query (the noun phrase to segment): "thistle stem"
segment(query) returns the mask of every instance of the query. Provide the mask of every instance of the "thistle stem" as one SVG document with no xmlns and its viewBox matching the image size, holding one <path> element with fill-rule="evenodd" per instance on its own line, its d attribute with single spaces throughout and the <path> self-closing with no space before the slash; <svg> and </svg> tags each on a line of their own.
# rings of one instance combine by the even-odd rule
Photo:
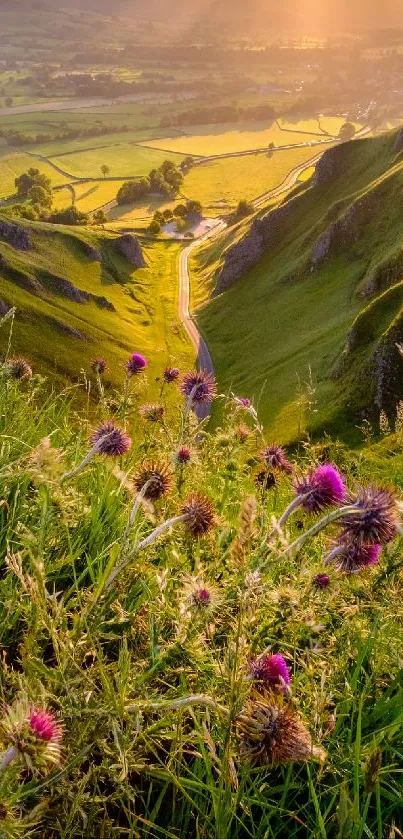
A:
<svg viewBox="0 0 403 839">
<path fill-rule="evenodd" d="M 97 453 L 99 453 L 102 448 L 103 443 L 113 434 L 113 431 L 104 435 L 97 442 L 90 450 L 80 464 L 72 470 L 67 472 L 62 475 L 61 480 L 62 482 L 75 476 L 81 473 Z"/>
<path fill-rule="evenodd" d="M 354 506 L 346 506 L 337 509 L 328 514 L 320 520 L 307 531 L 303 534 L 283 551 L 281 555 L 282 557 L 294 552 L 298 552 L 308 539 L 316 535 L 328 525 L 336 521 L 343 516 L 347 516 L 357 513 L 357 508 Z"/>
<path fill-rule="evenodd" d="M 10 764 L 18 755 L 18 751 L 12 746 L 6 750 L 1 759 L 0 770 L 5 770 Z"/>
<path fill-rule="evenodd" d="M 325 564 L 329 564 L 341 554 L 345 550 L 345 546 L 343 544 L 337 546 L 325 557 L 324 562 Z"/>
<path fill-rule="evenodd" d="M 150 534 L 138 543 L 134 545 L 133 549 L 130 553 L 110 574 L 105 583 L 105 588 L 109 588 L 119 574 L 124 570 L 134 557 L 142 550 L 148 547 L 173 526 L 189 519 L 189 514 L 187 513 L 179 516 L 176 516 L 164 522 L 160 525 Z"/>
<path fill-rule="evenodd" d="M 137 495 L 130 514 L 122 539 L 122 547 L 123 549 L 128 539 L 130 533 L 132 529 L 140 507 L 149 487 L 152 483 L 152 479 L 148 479 L 143 486 L 140 491 Z"/>
<path fill-rule="evenodd" d="M 145 705 L 133 706 L 128 706 L 127 710 L 132 713 L 141 710 L 159 710 L 174 711 L 193 706 L 200 705 L 215 710 L 228 717 L 230 716 L 230 712 L 226 707 L 219 704 L 212 698 L 203 694 L 194 694 L 176 700 L 150 703 Z"/>
</svg>

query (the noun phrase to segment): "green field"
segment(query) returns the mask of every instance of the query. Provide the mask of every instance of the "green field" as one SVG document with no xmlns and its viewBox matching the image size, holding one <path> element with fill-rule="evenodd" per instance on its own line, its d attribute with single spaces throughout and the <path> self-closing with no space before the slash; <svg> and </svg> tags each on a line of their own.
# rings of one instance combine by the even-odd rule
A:
<svg viewBox="0 0 403 839">
<path fill-rule="evenodd" d="M 32 156 L 22 153 L 16 153 L 12 154 L 6 153 L 0 156 L 0 198 L 6 198 L 15 194 L 15 178 L 32 167 L 37 168 L 52 180 L 52 185 L 57 185 L 66 183 L 69 179 L 59 173 L 49 164 L 42 161 L 38 161 Z"/>
<path fill-rule="evenodd" d="M 110 360 L 108 381 L 115 386 L 120 386 L 123 374 L 123 364 L 130 351 L 139 350 L 151 359 L 149 373 L 151 390 L 156 376 L 168 361 L 180 365 L 193 363 L 194 354 L 177 316 L 178 294 L 178 258 L 180 247 L 176 242 L 147 242 L 143 245 L 147 268 L 135 270 L 115 248 L 114 241 L 109 235 L 39 224 L 28 225 L 35 249 L 26 253 L 18 252 L 5 243 L 0 242 L 0 251 L 6 263 L 0 270 L 1 286 L 0 297 L 4 302 L 17 307 L 17 317 L 14 329 L 14 348 L 16 352 L 28 353 L 34 365 L 52 376 L 77 378 L 80 369 L 88 370 L 90 359 L 105 354 Z M 114 312 L 100 307 L 94 302 L 76 303 L 59 294 L 29 293 L 24 287 L 25 283 L 43 277 L 43 273 L 69 280 L 77 287 L 98 296 L 104 296 L 115 308 Z M 102 263 L 85 257 L 84 242 L 88 242 L 102 253 Z M 0 337 L 2 348 L 7 338 L 6 331 L 2 330 Z M 82 337 L 76 337 L 70 330 L 76 330 Z"/>
<path fill-rule="evenodd" d="M 341 362 L 343 349 L 355 317 L 367 307 L 363 291 L 373 272 L 380 277 L 380 290 L 401 279 L 402 216 L 395 195 L 400 194 L 403 178 L 403 163 L 395 164 L 394 139 L 393 134 L 354 143 L 340 149 L 345 162 L 331 184 L 325 188 L 306 187 L 295 200 L 295 212 L 276 242 L 261 260 L 229 289 L 198 311 L 198 324 L 209 345 L 222 390 L 230 389 L 259 401 L 262 417 L 272 436 L 282 440 L 295 439 L 307 425 L 313 430 L 325 428 L 353 440 L 357 439 L 359 418 L 368 405 L 373 406 L 375 382 L 372 358 L 383 333 L 390 344 L 390 364 L 398 364 L 394 341 L 387 337 L 394 317 L 399 318 L 400 285 L 394 298 L 379 298 L 379 308 L 373 310 L 366 340 L 345 359 L 344 375 L 335 378 L 333 372 Z M 334 249 L 322 266 L 311 272 L 310 261 L 313 247 L 320 233 L 357 198 L 366 193 L 372 194 L 377 210 L 357 228 L 354 249 L 345 248 L 342 254 Z M 232 235 L 227 231 L 222 240 L 203 248 L 193 261 L 197 288 L 203 283 L 210 289 L 222 263 L 222 254 Z M 305 413 L 310 378 L 313 386 L 311 410 Z M 396 398 L 399 398 L 401 375 L 396 372 Z"/>
<path fill-rule="evenodd" d="M 167 158 L 167 153 L 154 149 L 150 149 L 128 143 L 124 143 L 117 145 L 111 145 L 107 147 L 68 154 L 63 154 L 60 158 L 56 155 L 51 158 L 55 164 L 74 177 L 100 177 L 100 167 L 104 164 L 110 166 L 110 176 L 124 178 L 137 177 L 147 175 L 152 168 L 158 168 Z M 169 159 L 178 164 L 183 159 L 182 155 L 169 152 Z"/>
<path fill-rule="evenodd" d="M 309 147 L 275 152 L 269 157 L 263 154 L 217 160 L 194 167 L 185 178 L 182 191 L 189 198 L 198 200 L 202 203 L 206 215 L 214 217 L 234 209 L 240 199 L 250 200 L 279 185 L 287 175 L 290 170 L 312 158 L 315 153 L 314 149 Z"/>
</svg>

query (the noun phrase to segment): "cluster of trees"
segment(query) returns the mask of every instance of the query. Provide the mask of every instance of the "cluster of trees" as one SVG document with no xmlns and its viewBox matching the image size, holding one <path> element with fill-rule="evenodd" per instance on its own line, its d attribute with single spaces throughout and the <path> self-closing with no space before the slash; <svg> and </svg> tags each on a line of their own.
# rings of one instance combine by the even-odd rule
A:
<svg viewBox="0 0 403 839">
<path fill-rule="evenodd" d="M 353 123 L 347 122 L 340 127 L 339 134 L 340 139 L 344 141 L 348 141 L 353 139 L 356 133 L 356 129 Z"/>
<path fill-rule="evenodd" d="M 248 121 L 261 121 L 275 119 L 276 113 L 272 106 L 265 104 L 257 105 L 244 108 L 231 105 L 223 105 L 218 104 L 214 106 L 188 109 L 177 115 L 163 117 L 160 123 L 160 127 L 168 127 L 174 125 L 196 125 Z"/>
<path fill-rule="evenodd" d="M 15 179 L 16 193 L 21 200 L 28 203 L 15 204 L 9 209 L 13 215 L 32 220 L 40 220 L 56 224 L 79 225 L 88 223 L 88 215 L 79 211 L 74 205 L 62 210 L 52 212 L 52 191 L 51 180 L 46 175 L 35 168 L 31 168 Z M 106 219 L 103 211 L 93 222 L 101 225 Z"/>
<path fill-rule="evenodd" d="M 35 135 L 28 135 L 18 130 L 4 128 L 0 129 L 0 137 L 6 140 L 7 144 L 11 146 L 16 146 L 29 145 L 82 138 L 88 138 L 117 133 L 127 132 L 131 130 L 129 126 L 125 125 L 121 126 L 94 125 L 88 128 L 65 128 L 61 131 L 55 134 L 43 133 L 39 133 Z"/>
<path fill-rule="evenodd" d="M 235 211 L 235 216 L 237 220 L 245 217 L 252 214 L 254 211 L 254 205 L 250 202 L 245 199 L 241 199 L 239 202 Z"/>
<path fill-rule="evenodd" d="M 183 161 L 181 167 L 177 167 L 172 161 L 166 160 L 162 164 L 158 169 L 151 170 L 148 176 L 123 183 L 119 189 L 116 198 L 118 205 L 131 203 L 144 197 L 145 195 L 153 193 L 168 197 L 174 198 L 183 182 Z M 187 159 L 193 162 L 192 158 Z"/>
<path fill-rule="evenodd" d="M 50 209 L 52 205 L 52 193 L 51 180 L 44 174 L 35 168 L 31 168 L 25 173 L 23 173 L 15 179 L 15 184 L 17 195 L 24 199 L 29 199 L 33 205 L 42 208 L 46 208 Z"/>
<path fill-rule="evenodd" d="M 168 208 L 163 211 L 156 211 L 148 229 L 153 235 L 157 235 L 163 226 L 174 220 L 176 221 L 176 228 L 177 232 L 184 232 L 188 226 L 197 222 L 202 218 L 203 210 L 201 203 L 195 200 L 189 200 L 185 203 L 180 203 L 171 210 Z"/>
</svg>

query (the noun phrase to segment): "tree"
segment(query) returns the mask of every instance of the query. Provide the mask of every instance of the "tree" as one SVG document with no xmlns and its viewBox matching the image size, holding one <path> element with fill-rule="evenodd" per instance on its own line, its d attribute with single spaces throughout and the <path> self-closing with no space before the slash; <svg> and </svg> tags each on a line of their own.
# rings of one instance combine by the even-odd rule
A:
<svg viewBox="0 0 403 839">
<path fill-rule="evenodd" d="M 33 186 L 40 186 L 50 195 L 52 191 L 51 186 L 51 180 L 45 175 L 35 168 L 31 168 L 25 173 L 23 173 L 15 179 L 15 185 L 17 190 L 17 194 L 22 197 L 27 197 L 28 193 Z"/>
<path fill-rule="evenodd" d="M 187 217 L 191 217 L 196 220 L 200 220 L 202 218 L 203 212 L 202 204 L 196 200 L 189 200 L 186 205 L 186 209 Z"/>
<path fill-rule="evenodd" d="M 76 206 L 72 206 L 60 211 L 52 213 L 48 218 L 49 222 L 57 224 L 75 225 L 83 225 L 88 223 L 88 215 L 77 210 Z"/>
<path fill-rule="evenodd" d="M 185 231 L 187 227 L 187 222 L 185 218 L 179 217 L 178 216 L 176 223 L 176 230 L 179 234 Z"/>
<path fill-rule="evenodd" d="M 164 221 L 167 222 L 171 221 L 173 218 L 173 213 L 171 209 L 168 208 L 163 211 L 163 213 Z"/>
<path fill-rule="evenodd" d="M 11 97 L 6 97 L 5 102 L 6 107 L 11 107 L 13 103 L 13 98 Z"/>
<path fill-rule="evenodd" d="M 108 165 L 104 164 L 103 163 L 100 168 L 104 178 L 110 173 L 110 168 Z"/>
<path fill-rule="evenodd" d="M 356 129 L 354 125 L 350 122 L 345 122 L 341 127 L 339 133 L 339 138 L 343 141 L 349 141 L 353 139 L 356 133 Z"/>
<path fill-rule="evenodd" d="M 97 209 L 93 214 L 92 220 L 95 225 L 101 225 L 103 226 L 108 220 L 108 219 L 105 213 L 102 209 Z"/>
<path fill-rule="evenodd" d="M 154 214 L 153 220 L 157 222 L 160 227 L 165 223 L 165 219 L 164 214 L 157 210 Z"/>
<path fill-rule="evenodd" d="M 173 215 L 177 218 L 185 218 L 187 215 L 187 207 L 183 204 L 179 204 L 174 208 L 173 213 Z"/>
<path fill-rule="evenodd" d="M 148 229 L 151 234 L 156 235 L 160 232 L 161 228 L 158 222 L 154 219 L 150 224 Z"/>
<path fill-rule="evenodd" d="M 245 199 L 241 199 L 238 204 L 236 209 L 235 214 L 238 218 L 242 218 L 248 216 L 254 212 L 254 208 L 253 204 Z"/>
<path fill-rule="evenodd" d="M 42 186 L 38 184 L 34 184 L 29 190 L 27 194 L 27 198 L 31 200 L 32 204 L 42 207 L 51 209 L 52 203 L 52 195 Z"/>
</svg>

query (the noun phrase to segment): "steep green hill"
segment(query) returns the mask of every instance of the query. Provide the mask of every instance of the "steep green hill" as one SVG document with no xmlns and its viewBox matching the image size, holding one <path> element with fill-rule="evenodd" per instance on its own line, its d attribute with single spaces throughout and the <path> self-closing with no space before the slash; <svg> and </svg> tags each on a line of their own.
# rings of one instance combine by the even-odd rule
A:
<svg viewBox="0 0 403 839">
<path fill-rule="evenodd" d="M 30 358 L 35 369 L 64 381 L 66 376 L 76 381 L 82 369 L 88 371 L 90 360 L 101 355 L 108 361 L 107 381 L 117 387 L 123 378 L 123 365 L 130 351 L 138 350 L 151 359 L 148 374 L 150 384 L 168 361 L 191 364 L 193 360 L 192 350 L 177 317 L 177 263 L 180 246 L 176 243 L 144 241 L 140 244 L 133 236 L 119 236 L 53 225 L 16 221 L 0 216 L 0 318 L 12 305 L 17 308 L 13 332 L 13 350 Z M 8 338 L 8 322 L 0 330 L 0 354 L 4 351 Z M 143 262 L 145 267 L 135 267 Z"/>
<path fill-rule="evenodd" d="M 263 419 L 275 436 L 292 440 L 304 426 L 314 431 L 326 429 L 352 440 L 358 436 L 357 425 L 379 413 L 381 407 L 392 413 L 396 400 L 403 398 L 403 368 L 395 343 L 403 338 L 402 308 L 403 300 L 403 176 L 402 137 L 394 132 L 372 139 L 361 139 L 328 151 L 319 163 L 315 177 L 302 186 L 281 206 L 201 249 L 193 263 L 196 302 L 203 298 L 202 288 L 212 291 L 213 297 L 197 311 L 198 324 L 210 347 L 221 387 L 259 400 Z"/>
</svg>

